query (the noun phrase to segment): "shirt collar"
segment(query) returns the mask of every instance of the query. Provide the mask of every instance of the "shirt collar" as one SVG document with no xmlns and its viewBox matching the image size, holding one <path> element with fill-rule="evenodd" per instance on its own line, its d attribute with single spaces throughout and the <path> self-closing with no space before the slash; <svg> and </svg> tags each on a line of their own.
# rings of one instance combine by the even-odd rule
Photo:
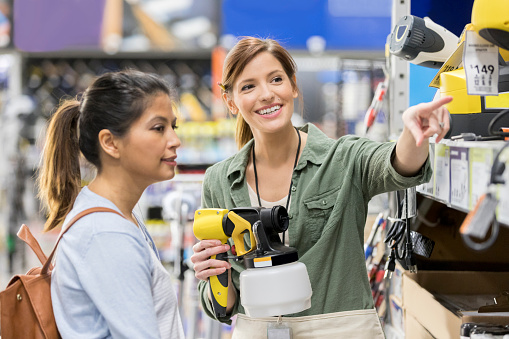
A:
<svg viewBox="0 0 509 339">
<path fill-rule="evenodd" d="M 310 123 L 298 128 L 298 129 L 308 134 L 307 142 L 297 165 L 296 170 L 299 170 L 305 167 L 308 161 L 317 165 L 322 164 L 327 154 L 331 144 L 335 141 L 328 137 L 319 129 L 314 125 Z M 244 180 L 245 172 L 253 142 L 253 138 L 245 144 L 245 146 L 235 154 L 228 168 L 227 175 L 233 185 Z"/>
<path fill-rule="evenodd" d="M 314 124 L 308 123 L 298 129 L 308 134 L 306 145 L 302 153 L 297 166 L 296 169 L 297 170 L 303 169 L 308 161 L 312 163 L 317 165 L 321 165 L 325 159 L 330 148 L 331 144 L 335 142 L 334 140 L 328 137 L 317 127 Z"/>
</svg>

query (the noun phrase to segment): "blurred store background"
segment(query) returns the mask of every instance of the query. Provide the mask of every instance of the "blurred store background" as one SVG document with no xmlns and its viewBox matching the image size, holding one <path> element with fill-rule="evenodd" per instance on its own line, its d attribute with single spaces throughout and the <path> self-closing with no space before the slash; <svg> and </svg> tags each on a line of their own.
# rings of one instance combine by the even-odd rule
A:
<svg viewBox="0 0 509 339">
<path fill-rule="evenodd" d="M 217 84 L 221 77 L 222 63 L 228 50 L 240 36 L 252 35 L 277 39 L 293 54 L 298 66 L 297 80 L 304 97 L 304 107 L 296 106 L 295 125 L 313 122 L 333 139 L 348 134 L 366 135 L 375 140 L 388 141 L 392 132 L 388 122 L 388 100 L 384 100 L 374 123 L 367 134 L 364 117 L 379 84 L 386 80 L 388 58 L 385 54 L 386 39 L 391 32 L 392 0 L 297 0 L 289 1 L 267 0 L 248 1 L 228 0 L 15 0 L 0 0 L 0 286 L 5 286 L 10 276 L 38 263 L 26 246 L 15 237 L 21 223 L 28 224 L 47 252 L 53 247 L 57 233 L 42 233 L 43 220 L 33 180 L 39 164 L 44 126 L 61 98 L 80 95 L 96 76 L 109 71 L 131 68 L 161 75 L 179 91 L 179 135 L 183 145 L 178 151 L 179 165 L 176 179 L 148 187 L 138 207 L 156 241 L 164 263 L 174 276 L 187 338 L 230 338 L 232 327 L 212 322 L 200 310 L 194 275 L 189 260 L 195 240 L 191 228 L 194 211 L 200 206 L 201 180 L 207 167 L 232 155 L 236 150 L 234 135 L 235 119 L 228 114 L 221 101 Z M 421 17 L 434 11 L 434 21 L 440 23 L 443 16 L 438 1 L 414 1 L 412 12 Z M 448 29 L 459 35 L 469 18 L 472 1 L 467 1 L 465 15 L 456 15 L 457 23 L 448 18 Z M 387 208 L 387 198 L 382 196 L 374 199 L 370 208 L 374 214 Z M 84 184 L 94 175 L 83 165 Z M 434 93 L 423 92 L 417 100 L 431 100 Z"/>
</svg>

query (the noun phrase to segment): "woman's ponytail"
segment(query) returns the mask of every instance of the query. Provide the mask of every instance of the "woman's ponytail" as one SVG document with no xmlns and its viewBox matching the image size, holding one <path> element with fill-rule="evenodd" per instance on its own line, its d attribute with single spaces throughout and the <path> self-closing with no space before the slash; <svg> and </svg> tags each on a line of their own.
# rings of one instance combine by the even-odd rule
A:
<svg viewBox="0 0 509 339">
<path fill-rule="evenodd" d="M 72 208 L 81 187 L 80 161 L 80 152 L 78 138 L 78 123 L 80 112 L 80 102 L 76 100 L 68 100 L 63 102 L 51 118 L 47 131 L 46 136 L 38 179 L 39 198 L 42 200 L 47 210 L 47 220 L 45 224 L 44 231 L 48 231 L 62 224 L 66 216 Z"/>
<path fill-rule="evenodd" d="M 238 149 L 241 149 L 247 142 L 253 138 L 253 135 L 250 127 L 243 118 L 241 114 L 237 114 L 236 121 L 236 131 L 235 136 Z"/>
</svg>

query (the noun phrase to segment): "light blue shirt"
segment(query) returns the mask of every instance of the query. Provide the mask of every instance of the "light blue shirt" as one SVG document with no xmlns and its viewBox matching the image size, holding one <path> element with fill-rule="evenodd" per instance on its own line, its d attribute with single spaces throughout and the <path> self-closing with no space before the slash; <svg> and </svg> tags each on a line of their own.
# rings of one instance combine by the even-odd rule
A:
<svg viewBox="0 0 509 339">
<path fill-rule="evenodd" d="M 153 242 L 145 227 L 138 217 L 139 229 L 135 224 L 116 214 L 100 212 L 87 215 L 76 222 L 63 237 L 57 249 L 55 267 L 52 274 L 51 288 L 52 304 L 58 329 L 63 338 L 184 338 L 175 294 L 172 287 L 170 276 L 158 260 Z M 92 207 L 107 207 L 121 212 L 112 202 L 92 192 L 85 186 L 79 194 L 71 211 L 65 221 L 64 226 L 79 212 Z"/>
</svg>

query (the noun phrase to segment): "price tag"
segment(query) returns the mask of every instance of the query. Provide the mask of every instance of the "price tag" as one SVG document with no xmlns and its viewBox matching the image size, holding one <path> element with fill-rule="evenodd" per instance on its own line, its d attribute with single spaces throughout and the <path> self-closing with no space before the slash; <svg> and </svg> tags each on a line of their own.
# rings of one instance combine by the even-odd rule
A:
<svg viewBox="0 0 509 339">
<path fill-rule="evenodd" d="M 498 47 L 481 37 L 474 31 L 466 31 L 465 42 L 465 46 L 463 54 L 463 63 L 466 74 L 467 88 L 468 95 L 498 95 L 498 76 L 499 72 L 498 57 Z"/>
<path fill-rule="evenodd" d="M 450 199 L 451 205 L 465 209 L 469 209 L 469 166 L 468 155 L 469 153 L 467 148 L 459 147 L 450 147 L 450 168 L 451 172 L 450 177 Z"/>
<path fill-rule="evenodd" d="M 435 167 L 434 171 L 435 175 L 435 197 L 447 203 L 451 202 L 450 201 L 450 147 L 444 144 L 435 144 Z"/>
<path fill-rule="evenodd" d="M 482 195 L 486 193 L 486 188 L 489 185 L 491 173 L 491 166 L 493 162 L 493 149 L 489 148 L 469 148 L 470 180 L 470 209 L 473 209 Z"/>
<path fill-rule="evenodd" d="M 433 172 L 430 180 L 426 188 L 426 193 L 429 195 L 434 196 L 434 187 L 435 173 L 432 171 Z M 429 154 L 428 156 L 430 160 L 431 164 L 431 168 L 434 168 L 435 158 L 435 143 L 430 143 Z"/>
<path fill-rule="evenodd" d="M 498 185 L 498 194 L 499 200 L 498 213 L 498 218 L 502 223 L 509 224 L 509 191 L 508 187 L 509 183 L 509 159 L 504 159 L 506 170 L 504 170 L 503 177 L 505 181 L 505 185 Z M 504 152 L 501 157 L 503 156 Z"/>
</svg>

